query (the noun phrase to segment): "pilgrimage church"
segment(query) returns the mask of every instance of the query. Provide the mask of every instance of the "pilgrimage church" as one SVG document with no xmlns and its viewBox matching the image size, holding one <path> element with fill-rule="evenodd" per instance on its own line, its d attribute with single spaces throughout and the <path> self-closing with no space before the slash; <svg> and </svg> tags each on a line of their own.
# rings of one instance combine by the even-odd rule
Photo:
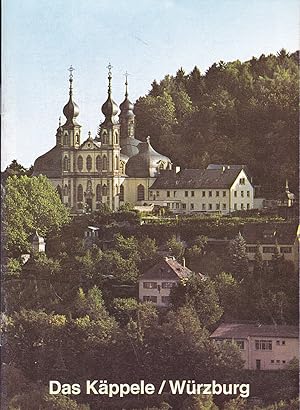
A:
<svg viewBox="0 0 300 410">
<path fill-rule="evenodd" d="M 111 65 L 108 65 L 108 96 L 102 107 L 104 118 L 98 129 L 97 135 L 93 138 L 89 132 L 87 139 L 82 142 L 81 133 L 81 126 L 77 121 L 79 109 L 73 98 L 73 66 L 70 67 L 69 86 L 69 100 L 62 110 L 66 119 L 64 123 L 60 122 L 56 134 L 56 146 L 35 160 L 33 175 L 43 174 L 49 178 L 58 191 L 64 204 L 70 208 L 72 213 L 79 213 L 98 210 L 102 204 L 107 204 L 112 210 L 116 210 L 126 202 L 138 206 L 149 204 L 165 206 L 176 212 L 218 212 L 227 213 L 233 210 L 253 208 L 253 187 L 243 165 L 211 165 L 205 170 L 184 170 L 174 169 L 169 158 L 155 151 L 151 145 L 150 136 L 144 143 L 135 137 L 135 121 L 134 106 L 128 98 L 127 77 L 125 84 L 125 99 L 119 106 L 113 101 L 111 86 L 112 76 Z"/>
</svg>

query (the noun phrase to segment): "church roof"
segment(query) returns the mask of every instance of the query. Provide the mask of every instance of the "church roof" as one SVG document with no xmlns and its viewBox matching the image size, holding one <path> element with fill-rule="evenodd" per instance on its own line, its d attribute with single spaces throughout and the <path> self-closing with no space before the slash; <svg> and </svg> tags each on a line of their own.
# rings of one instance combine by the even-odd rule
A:
<svg viewBox="0 0 300 410">
<path fill-rule="evenodd" d="M 123 154 L 130 158 L 131 157 L 138 154 L 139 152 L 138 146 L 141 142 L 141 141 L 135 138 L 129 137 L 125 138 L 121 138 L 120 140 L 121 150 L 121 154 Z"/>
<path fill-rule="evenodd" d="M 57 145 L 50 150 L 46 153 L 37 158 L 34 164 L 33 176 L 37 176 L 42 174 L 50 178 L 61 178 L 62 171 L 61 150 Z"/>
<path fill-rule="evenodd" d="M 159 153 L 154 150 L 150 143 L 149 137 L 146 142 L 142 142 L 138 144 L 139 153 L 131 157 L 127 163 L 126 170 L 126 174 L 130 177 L 153 177 L 157 176 L 158 172 L 159 163 L 162 162 L 169 163 L 171 162 L 169 158 Z"/>
<path fill-rule="evenodd" d="M 228 168 L 224 170 L 223 168 L 215 169 L 186 169 L 177 173 L 174 171 L 165 171 L 161 173 L 151 187 L 151 189 L 185 189 L 196 188 L 205 189 L 230 188 L 242 170 L 242 166 L 237 166 Z"/>
</svg>

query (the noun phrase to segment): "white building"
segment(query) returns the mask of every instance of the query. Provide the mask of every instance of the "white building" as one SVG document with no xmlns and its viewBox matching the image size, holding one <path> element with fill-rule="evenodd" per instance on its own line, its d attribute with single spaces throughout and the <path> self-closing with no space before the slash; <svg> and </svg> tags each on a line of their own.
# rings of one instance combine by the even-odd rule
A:
<svg viewBox="0 0 300 410">
<path fill-rule="evenodd" d="M 223 323 L 214 331 L 210 337 L 217 341 L 228 341 L 237 344 L 240 350 L 242 358 L 244 361 L 244 368 L 252 370 L 278 370 L 286 367 L 290 361 L 299 356 L 299 330 L 297 326 L 276 325 L 235 324 L 237 323 Z"/>
<path fill-rule="evenodd" d="M 192 275 L 192 271 L 185 266 L 185 261 L 182 266 L 174 257 L 165 257 L 155 265 L 146 271 L 139 279 L 139 299 L 144 302 L 152 302 L 158 306 L 164 307 L 168 306 L 170 297 L 170 292 L 173 287 L 176 286 L 179 281 L 187 279 Z M 199 274 L 204 280 L 205 276 L 199 273 Z"/>
<path fill-rule="evenodd" d="M 299 227 L 297 223 L 285 223 L 269 223 L 263 224 L 259 223 L 255 224 L 246 224 L 243 229 L 242 234 L 247 246 L 246 247 L 247 256 L 251 266 L 255 259 L 255 253 L 259 250 L 262 256 L 263 261 L 271 261 L 277 249 L 279 255 L 284 256 L 284 259 L 293 263 L 295 267 L 298 267 L 299 259 L 299 243 L 297 232 L 299 231 Z"/>
<path fill-rule="evenodd" d="M 164 171 L 159 175 L 151 187 L 149 193 L 150 200 L 159 205 L 166 206 L 175 213 L 186 213 L 197 212 L 212 213 L 219 212 L 225 214 L 239 210 L 248 210 L 253 209 L 253 205 L 254 189 L 243 165 L 221 165 L 212 167 L 210 165 L 206 170 L 196 169 L 188 169 L 177 172 L 174 170 Z"/>
</svg>

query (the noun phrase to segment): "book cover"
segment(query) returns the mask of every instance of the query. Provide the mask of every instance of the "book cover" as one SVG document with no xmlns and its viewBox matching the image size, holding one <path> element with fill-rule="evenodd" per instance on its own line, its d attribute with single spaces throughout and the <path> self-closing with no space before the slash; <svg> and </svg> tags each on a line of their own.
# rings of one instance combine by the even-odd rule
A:
<svg viewBox="0 0 300 410">
<path fill-rule="evenodd" d="M 298 239 L 298 5 L 296 1 L 245 1 L 147 0 L 138 1 L 4 0 L 2 4 L 2 151 L 1 180 L 2 214 L 1 224 L 2 320 L 1 409 L 19 410 L 60 409 L 103 410 L 134 409 L 138 410 L 241 409 L 271 410 L 278 408 L 289 410 L 298 409 L 298 268 L 299 262 Z"/>
</svg>

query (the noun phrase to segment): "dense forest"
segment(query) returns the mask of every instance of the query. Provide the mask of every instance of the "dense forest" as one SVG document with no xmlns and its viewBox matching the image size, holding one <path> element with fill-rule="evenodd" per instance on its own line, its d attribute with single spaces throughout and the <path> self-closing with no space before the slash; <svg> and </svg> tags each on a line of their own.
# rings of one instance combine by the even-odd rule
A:
<svg viewBox="0 0 300 410">
<path fill-rule="evenodd" d="M 203 75 L 197 66 L 188 74 L 180 67 L 175 76 L 167 75 L 160 82 L 154 81 L 148 94 L 138 99 L 135 106 L 137 125 L 137 136 L 143 140 L 149 134 L 154 147 L 171 158 L 175 164 L 187 168 L 200 168 L 212 163 L 247 164 L 254 178 L 254 183 L 262 186 L 264 195 L 271 196 L 283 190 L 285 178 L 288 178 L 291 188 L 297 191 L 298 178 L 298 52 L 290 54 L 283 49 L 276 55 L 262 55 L 245 62 L 236 61 L 215 63 Z"/>
</svg>

